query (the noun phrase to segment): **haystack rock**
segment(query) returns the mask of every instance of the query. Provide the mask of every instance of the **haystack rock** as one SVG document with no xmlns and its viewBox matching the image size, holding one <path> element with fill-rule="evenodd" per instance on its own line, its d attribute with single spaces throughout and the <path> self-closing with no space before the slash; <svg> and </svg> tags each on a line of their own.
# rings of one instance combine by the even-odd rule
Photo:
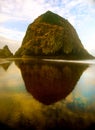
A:
<svg viewBox="0 0 95 130">
<path fill-rule="evenodd" d="M 93 58 L 85 49 L 80 40 L 76 31 L 72 25 L 67 20 L 56 14 L 50 11 L 47 11 L 47 12 L 43 14 L 36 19 L 35 19 L 33 23 L 31 23 L 28 27 L 24 38 L 21 46 L 15 54 L 16 57 L 31 56 L 35 56 L 59 58 L 68 59 L 86 59 Z"/>
</svg>

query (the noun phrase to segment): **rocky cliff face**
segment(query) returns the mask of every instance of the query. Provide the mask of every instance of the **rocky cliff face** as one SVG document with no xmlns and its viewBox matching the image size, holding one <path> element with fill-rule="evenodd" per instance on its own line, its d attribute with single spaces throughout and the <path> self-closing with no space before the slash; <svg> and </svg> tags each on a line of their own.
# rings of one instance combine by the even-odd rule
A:
<svg viewBox="0 0 95 130">
<path fill-rule="evenodd" d="M 0 58 L 6 58 L 14 56 L 13 55 L 9 49 L 7 45 L 6 45 L 2 48 L 4 49 L 0 49 Z"/>
<path fill-rule="evenodd" d="M 51 57 L 52 56 L 60 58 L 74 59 L 78 58 L 79 59 L 84 58 L 82 59 L 88 58 L 92 58 L 92 57 L 84 48 L 78 36 L 76 31 L 72 25 L 65 19 L 56 14 L 51 12 L 52 11 L 47 11 L 47 12 L 38 17 L 34 22 L 29 25 L 24 38 L 21 46 L 18 50 L 15 55 L 18 57 L 19 56 L 26 56 L 24 55 L 33 56 L 47 56 Z"/>
</svg>

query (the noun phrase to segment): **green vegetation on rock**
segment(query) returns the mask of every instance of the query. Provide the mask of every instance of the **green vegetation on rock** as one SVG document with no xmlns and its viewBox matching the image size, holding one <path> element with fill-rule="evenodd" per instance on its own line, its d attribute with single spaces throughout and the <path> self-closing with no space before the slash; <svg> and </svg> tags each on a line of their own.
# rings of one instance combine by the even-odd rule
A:
<svg viewBox="0 0 95 130">
<path fill-rule="evenodd" d="M 27 55 L 28 56 L 39 56 L 56 57 L 56 56 L 60 58 L 71 59 L 83 59 L 92 58 L 92 57 L 84 48 L 79 38 L 75 29 L 74 28 L 67 20 L 56 14 L 51 12 L 52 11 L 47 11 L 47 12 L 38 17 L 35 21 L 28 26 L 26 33 L 21 46 L 15 54 L 16 57 L 22 57 Z"/>
</svg>

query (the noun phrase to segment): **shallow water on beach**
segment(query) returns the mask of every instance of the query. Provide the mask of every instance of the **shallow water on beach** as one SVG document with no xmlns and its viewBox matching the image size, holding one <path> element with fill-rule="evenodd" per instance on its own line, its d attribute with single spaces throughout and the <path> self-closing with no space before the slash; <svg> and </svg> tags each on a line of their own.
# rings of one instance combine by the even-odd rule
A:
<svg viewBox="0 0 95 130">
<path fill-rule="evenodd" d="M 95 126 L 95 60 L 76 61 L 52 60 L 45 59 L 41 60 L 27 59 L 4 59 L 0 61 L 0 128 L 6 128 L 21 130 L 31 129 L 36 130 L 66 129 L 75 129 L 79 130 L 84 129 L 90 129 Z"/>
</svg>

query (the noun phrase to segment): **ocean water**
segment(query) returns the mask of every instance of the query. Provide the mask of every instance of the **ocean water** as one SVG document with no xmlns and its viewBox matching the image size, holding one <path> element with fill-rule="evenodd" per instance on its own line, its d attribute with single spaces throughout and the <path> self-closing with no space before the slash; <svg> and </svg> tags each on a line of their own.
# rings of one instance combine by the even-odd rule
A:
<svg viewBox="0 0 95 130">
<path fill-rule="evenodd" d="M 90 60 L 74 61 L 46 59 L 39 60 L 29 59 L 0 59 L 0 129 L 7 129 L 26 130 L 30 129 L 35 130 L 52 130 L 56 129 L 60 130 L 67 129 L 73 130 L 90 129 L 95 127 L 95 60 Z"/>
</svg>

